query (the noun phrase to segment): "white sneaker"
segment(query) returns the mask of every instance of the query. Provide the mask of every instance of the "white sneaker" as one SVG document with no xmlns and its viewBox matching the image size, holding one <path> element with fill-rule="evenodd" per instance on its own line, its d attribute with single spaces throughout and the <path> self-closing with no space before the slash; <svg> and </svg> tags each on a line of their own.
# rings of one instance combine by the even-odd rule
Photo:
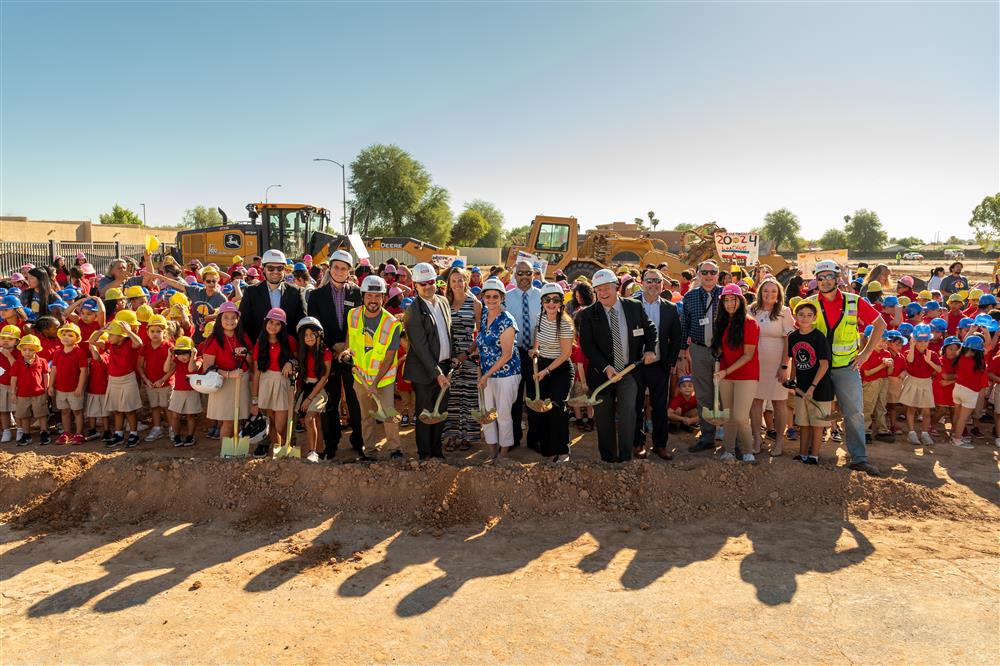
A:
<svg viewBox="0 0 1000 666">
<path fill-rule="evenodd" d="M 314 451 L 309 453 L 306 457 L 306 461 L 313 463 L 319 463 L 320 461 L 317 451 Z"/>
<path fill-rule="evenodd" d="M 932 438 L 929 433 L 925 431 L 920 434 L 920 440 L 924 445 L 929 446 L 933 446 L 934 442 Z"/>
<path fill-rule="evenodd" d="M 725 462 L 735 462 L 736 458 L 734 454 L 727 452 L 723 452 L 719 459 L 720 461 Z"/>
<path fill-rule="evenodd" d="M 12 441 L 13 437 L 12 433 L 9 429 L 5 429 L 0 437 L 0 443 L 7 443 Z M 998 439 L 998 446 L 1000 446 L 1000 439 Z"/>
<path fill-rule="evenodd" d="M 163 432 L 162 428 L 157 426 L 152 428 L 147 436 L 144 438 L 146 442 L 152 442 L 162 437 L 163 436 Z"/>
<path fill-rule="evenodd" d="M 750 453 L 745 453 L 742 457 L 742 462 L 747 463 L 755 463 L 756 461 L 754 454 Z"/>
<path fill-rule="evenodd" d="M 146 430 L 150 428 L 150 426 L 145 423 L 141 421 L 139 421 L 137 425 L 136 432 L 141 432 Z"/>
<path fill-rule="evenodd" d="M 975 447 L 969 441 L 952 439 L 952 444 L 959 448 L 968 449 L 972 449 Z"/>
<path fill-rule="evenodd" d="M 998 438 L 995 438 L 995 446 L 998 448 L 1000 448 L 1000 437 L 996 437 Z"/>
<path fill-rule="evenodd" d="M 914 445 L 919 445 L 920 441 L 916 432 L 914 431 L 909 431 L 908 436 L 908 442 Z"/>
</svg>

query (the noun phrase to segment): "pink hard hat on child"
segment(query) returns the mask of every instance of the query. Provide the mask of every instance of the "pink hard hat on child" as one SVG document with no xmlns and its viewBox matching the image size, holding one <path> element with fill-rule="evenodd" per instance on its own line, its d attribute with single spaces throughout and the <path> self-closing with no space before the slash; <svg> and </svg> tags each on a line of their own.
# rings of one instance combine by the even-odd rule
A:
<svg viewBox="0 0 1000 666">
<path fill-rule="evenodd" d="M 229 312 L 240 314 L 239 309 L 232 301 L 228 301 L 219 306 L 217 313 L 220 317 L 222 314 Z"/>
<path fill-rule="evenodd" d="M 84 252 L 80 251 L 79 250 L 76 254 L 76 259 L 81 259 L 86 260 L 87 258 Z"/>
<path fill-rule="evenodd" d="M 914 286 L 914 280 L 912 276 L 907 275 L 902 277 L 898 281 L 899 283 L 911 288 Z"/>
<path fill-rule="evenodd" d="M 285 312 L 280 308 L 271 308 L 265 316 L 265 320 L 271 320 L 278 321 L 282 323 L 287 323 L 287 316 Z"/>
<path fill-rule="evenodd" d="M 743 292 L 740 287 L 736 284 L 729 283 L 731 284 L 726 284 L 721 293 L 721 296 L 732 295 L 743 296 Z"/>
<path fill-rule="evenodd" d="M 389 289 L 387 297 L 390 300 L 395 297 L 404 294 L 403 290 L 399 287 L 395 285 Z"/>
</svg>

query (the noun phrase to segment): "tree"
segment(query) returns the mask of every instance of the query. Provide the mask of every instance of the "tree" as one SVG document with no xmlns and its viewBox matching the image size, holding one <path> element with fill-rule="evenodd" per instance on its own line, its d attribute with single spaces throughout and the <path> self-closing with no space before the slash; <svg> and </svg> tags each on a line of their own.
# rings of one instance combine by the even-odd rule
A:
<svg viewBox="0 0 1000 666">
<path fill-rule="evenodd" d="M 469 210 L 465 210 L 459 217 L 451 231 L 451 245 L 456 246 L 472 246 L 485 234 L 489 231 L 489 225 L 485 218 L 477 211 Z"/>
<path fill-rule="evenodd" d="M 890 238 L 890 244 L 897 244 L 908 248 L 912 248 L 917 246 L 921 246 L 925 244 L 923 240 L 917 237 L 911 237 Z"/>
<path fill-rule="evenodd" d="M 512 228 L 506 235 L 507 244 L 512 245 L 524 245 L 526 244 L 532 228 L 532 224 L 530 224 Z"/>
<path fill-rule="evenodd" d="M 634 223 L 638 228 L 641 231 L 645 230 L 645 222 L 644 218 L 638 217 L 634 217 Z"/>
<path fill-rule="evenodd" d="M 217 208 L 210 208 L 203 206 L 197 206 L 193 208 L 185 211 L 180 227 L 199 229 L 214 226 L 218 226 L 223 224 L 223 219 Z"/>
<path fill-rule="evenodd" d="M 131 210 L 115 204 L 111 212 L 100 215 L 99 219 L 101 224 L 114 224 L 142 226 L 143 223 L 141 217 Z"/>
<path fill-rule="evenodd" d="M 689 231 L 695 229 L 696 225 L 689 223 L 680 223 L 674 226 L 674 231 Z"/>
<path fill-rule="evenodd" d="M 389 231 L 394 235 L 402 235 L 405 219 L 418 213 L 428 201 L 431 178 L 424 166 L 396 145 L 374 144 L 361 151 L 351 164 L 350 186 L 362 208 L 372 214 L 372 223 L 375 228 Z"/>
<path fill-rule="evenodd" d="M 848 248 L 858 252 L 868 252 L 879 251 L 886 245 L 888 238 L 876 213 L 865 209 L 856 210 L 853 217 L 849 217 L 844 230 L 848 240 Z"/>
<path fill-rule="evenodd" d="M 994 195 L 985 197 L 981 203 L 973 210 L 969 224 L 975 231 L 977 241 L 990 243 L 1000 240 L 1000 192 Z"/>
<path fill-rule="evenodd" d="M 764 218 L 764 224 L 761 230 L 761 235 L 774 242 L 774 251 L 778 253 L 783 244 L 797 251 L 799 247 L 800 222 L 795 214 L 784 207 L 766 214 Z"/>
<path fill-rule="evenodd" d="M 449 203 L 450 196 L 447 190 L 440 187 L 434 186 L 429 189 L 427 194 L 411 217 L 409 222 L 400 230 L 403 235 L 419 239 L 434 245 L 443 246 L 447 244 L 453 221 L 453 216 Z"/>
<path fill-rule="evenodd" d="M 476 199 L 465 204 L 465 210 L 478 212 L 486 221 L 488 225 L 488 230 L 474 245 L 478 247 L 502 247 L 504 239 L 504 228 L 505 219 L 503 214 L 493 203 L 480 199 Z"/>
<path fill-rule="evenodd" d="M 841 249 L 848 248 L 848 239 L 846 233 L 840 229 L 833 228 L 826 231 L 818 241 L 819 246 L 824 250 Z"/>
<path fill-rule="evenodd" d="M 648 211 L 647 214 L 651 227 L 655 231 L 660 221 L 655 215 L 654 211 Z"/>
</svg>

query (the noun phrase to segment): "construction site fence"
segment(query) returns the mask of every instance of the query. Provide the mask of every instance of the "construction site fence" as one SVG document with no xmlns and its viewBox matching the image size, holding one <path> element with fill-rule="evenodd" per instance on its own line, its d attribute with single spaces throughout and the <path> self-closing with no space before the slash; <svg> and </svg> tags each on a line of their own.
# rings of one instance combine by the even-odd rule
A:
<svg viewBox="0 0 1000 666">
<path fill-rule="evenodd" d="M 107 273 L 112 261 L 121 258 L 131 258 L 138 262 L 145 252 L 145 245 L 114 242 L 78 242 L 50 240 L 42 242 L 0 241 L 0 274 L 7 276 L 14 272 L 18 272 L 27 262 L 41 267 L 51 265 L 56 256 L 62 256 L 67 266 L 75 265 L 77 252 L 82 252 L 86 255 L 87 261 L 92 264 L 97 272 L 103 274 Z M 158 253 L 153 255 L 154 261 L 162 258 L 162 252 L 169 252 L 169 246 L 161 246 Z"/>
</svg>

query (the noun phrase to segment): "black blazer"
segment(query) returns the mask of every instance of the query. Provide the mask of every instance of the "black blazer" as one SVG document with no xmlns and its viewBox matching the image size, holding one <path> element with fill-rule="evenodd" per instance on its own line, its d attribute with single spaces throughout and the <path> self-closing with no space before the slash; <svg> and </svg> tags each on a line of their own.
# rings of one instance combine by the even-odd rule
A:
<svg viewBox="0 0 1000 666">
<path fill-rule="evenodd" d="M 347 313 L 352 309 L 363 305 L 362 297 L 359 287 L 349 284 L 345 286 L 345 293 L 343 313 L 338 319 L 333 301 L 330 283 L 317 287 L 308 294 L 308 315 L 318 319 L 324 330 L 324 340 L 327 346 L 332 349 L 334 344 L 347 342 Z"/>
<path fill-rule="evenodd" d="M 588 360 L 587 377 L 588 386 L 597 387 L 607 379 L 603 369 L 613 364 L 613 347 L 610 328 L 604 307 L 598 300 L 592 305 L 579 312 L 577 316 L 577 327 L 579 331 L 581 350 Z M 656 327 L 647 317 L 640 303 L 629 299 L 620 299 L 626 320 L 626 330 L 628 337 L 627 363 L 641 362 L 644 352 L 655 352 L 657 336 Z"/>
<path fill-rule="evenodd" d="M 442 374 L 437 362 L 442 347 L 434 317 L 422 298 L 417 297 L 406 310 L 404 318 L 404 326 L 409 343 L 403 378 L 417 384 L 429 384 L 435 382 L 437 377 Z M 451 327 L 450 305 L 444 297 L 435 294 L 435 299 L 444 312 L 446 327 L 449 332 L 449 347 L 451 347 L 450 331 Z"/>
<path fill-rule="evenodd" d="M 240 307 L 242 326 L 254 345 L 263 329 L 266 314 L 271 308 L 271 304 L 266 281 L 244 289 Z M 287 321 L 286 330 L 293 334 L 296 326 L 304 315 L 302 303 L 302 296 L 298 287 L 283 281 L 280 308 L 286 313 Z"/>
<path fill-rule="evenodd" d="M 659 317 L 660 325 L 657 331 L 657 336 L 660 346 L 660 364 L 669 372 L 675 364 L 681 347 L 681 326 L 679 313 L 675 304 L 666 299 L 660 298 L 660 313 Z M 641 292 L 633 299 L 643 307 L 642 296 Z"/>
</svg>

